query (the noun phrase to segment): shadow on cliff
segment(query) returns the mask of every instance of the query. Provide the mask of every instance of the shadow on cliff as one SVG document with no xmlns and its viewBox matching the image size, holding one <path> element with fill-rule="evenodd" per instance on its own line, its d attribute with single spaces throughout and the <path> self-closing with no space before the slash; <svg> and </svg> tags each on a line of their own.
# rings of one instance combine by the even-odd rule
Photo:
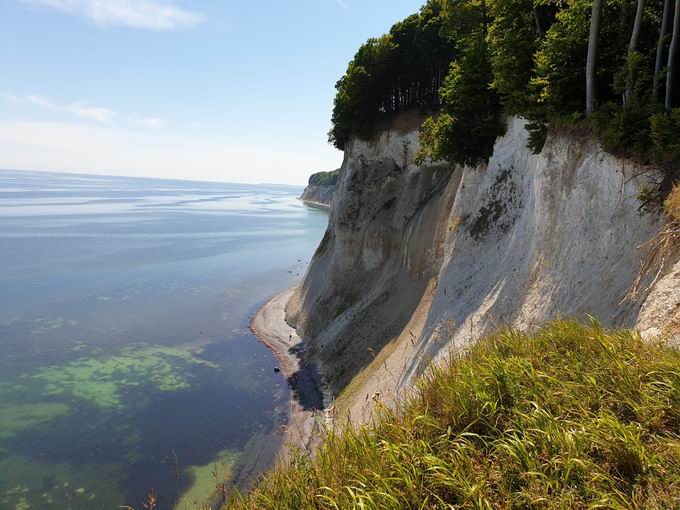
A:
<svg viewBox="0 0 680 510">
<path fill-rule="evenodd" d="M 315 364 L 307 362 L 305 358 L 305 351 L 302 343 L 290 348 L 288 352 L 298 358 L 300 369 L 286 379 L 293 393 L 293 397 L 305 411 L 323 410 L 323 395 L 320 389 L 321 385 L 321 378 L 318 370 Z"/>
</svg>

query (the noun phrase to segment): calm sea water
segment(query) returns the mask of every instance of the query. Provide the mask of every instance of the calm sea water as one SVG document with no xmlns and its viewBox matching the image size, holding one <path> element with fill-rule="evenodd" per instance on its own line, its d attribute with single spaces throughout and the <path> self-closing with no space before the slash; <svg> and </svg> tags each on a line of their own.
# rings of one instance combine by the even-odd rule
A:
<svg viewBox="0 0 680 510">
<path fill-rule="evenodd" d="M 151 488 L 159 494 L 159 508 L 197 508 L 223 478 L 243 485 L 271 462 L 286 415 L 288 391 L 284 378 L 274 372 L 275 358 L 248 331 L 249 316 L 272 294 L 292 285 L 303 273 L 328 221 L 325 213 L 304 206 L 296 200 L 301 188 L 6 171 L 0 171 L 0 509 L 114 509 L 123 504 L 139 508 Z"/>
</svg>

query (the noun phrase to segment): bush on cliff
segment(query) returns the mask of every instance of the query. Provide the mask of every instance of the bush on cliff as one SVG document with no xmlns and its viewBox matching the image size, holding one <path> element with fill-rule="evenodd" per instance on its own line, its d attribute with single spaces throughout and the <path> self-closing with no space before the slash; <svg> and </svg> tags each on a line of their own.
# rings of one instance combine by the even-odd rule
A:
<svg viewBox="0 0 680 510">
<path fill-rule="evenodd" d="M 304 509 L 537 508 L 680 509 L 680 353 L 661 344 L 644 342 L 632 331 L 605 331 L 596 324 L 584 325 L 574 322 L 557 322 L 531 335 L 508 330 L 481 341 L 463 356 L 454 358 L 422 379 L 414 395 L 395 414 L 384 410 L 374 425 L 356 431 L 347 425 L 338 435 L 331 434 L 313 459 L 299 454 L 289 466 L 281 467 L 268 474 L 249 496 L 235 500 L 230 509 Z"/>
<path fill-rule="evenodd" d="M 313 174 L 309 177 L 308 184 L 311 186 L 334 186 L 337 182 L 339 177 L 340 171 L 338 168 L 337 170 L 324 172 L 320 172 Z"/>
</svg>

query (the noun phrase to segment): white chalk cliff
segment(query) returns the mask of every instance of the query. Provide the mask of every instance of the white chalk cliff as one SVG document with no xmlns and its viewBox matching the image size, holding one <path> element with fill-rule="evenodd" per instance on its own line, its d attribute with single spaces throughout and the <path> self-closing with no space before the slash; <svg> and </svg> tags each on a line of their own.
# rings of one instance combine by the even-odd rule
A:
<svg viewBox="0 0 680 510">
<path fill-rule="evenodd" d="M 510 118 L 506 135 L 498 139 L 487 166 L 459 167 L 444 163 L 417 165 L 414 160 L 418 149 L 417 123 L 383 130 L 374 142 L 354 140 L 348 144 L 331 210 L 328 229 L 303 281 L 287 304 L 287 320 L 309 344 L 309 351 L 339 396 L 338 406 L 358 420 L 366 419 L 375 400 L 391 401 L 432 361 L 504 325 L 530 330 L 558 317 L 586 318 L 590 314 L 609 327 L 621 326 L 638 328 L 646 335 L 665 334 L 676 340 L 680 322 L 680 262 L 637 301 L 623 301 L 640 268 L 644 252 L 639 249 L 661 227 L 661 215 L 639 213 L 636 195 L 651 174 L 635 163 L 607 154 L 596 141 L 552 132 L 540 154 L 534 155 L 526 148 L 527 136 L 522 119 Z"/>
<path fill-rule="evenodd" d="M 324 209 L 329 208 L 336 190 L 336 185 L 319 185 L 309 184 L 304 190 L 299 199 L 308 204 L 324 208 Z"/>
</svg>

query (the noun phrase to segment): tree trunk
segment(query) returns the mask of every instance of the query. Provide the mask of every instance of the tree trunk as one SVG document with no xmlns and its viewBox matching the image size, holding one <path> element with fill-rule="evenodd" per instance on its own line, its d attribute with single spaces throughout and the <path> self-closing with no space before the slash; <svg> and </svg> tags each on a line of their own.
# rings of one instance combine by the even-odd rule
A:
<svg viewBox="0 0 680 510">
<path fill-rule="evenodd" d="M 543 32 L 538 11 L 536 6 L 534 6 L 532 10 L 536 28 L 537 35 L 541 36 Z"/>
<path fill-rule="evenodd" d="M 680 26 L 680 0 L 675 0 L 675 9 L 673 23 L 673 29 L 668 58 L 668 67 L 666 83 L 666 88 L 665 107 L 666 111 L 670 111 L 672 107 L 672 89 L 676 56 Z"/>
<path fill-rule="evenodd" d="M 671 0 L 664 0 L 664 6 L 661 27 L 657 45 L 655 65 L 653 87 L 653 97 L 655 104 L 658 99 L 660 76 L 663 58 L 666 35 L 667 34 L 670 15 Z"/>
<path fill-rule="evenodd" d="M 627 28 L 627 27 L 629 0 L 623 0 L 620 12 L 620 17 L 619 21 L 621 33 L 623 34 Z"/>
<path fill-rule="evenodd" d="M 638 0 L 636 13 L 632 32 L 628 50 L 629 64 L 631 55 L 636 51 L 639 39 L 645 2 L 645 0 Z M 632 85 L 630 76 L 628 76 L 627 81 L 626 89 L 623 100 L 625 108 L 628 105 L 632 91 L 631 88 Z M 628 69 L 628 70 L 630 74 L 630 69 Z"/>
<path fill-rule="evenodd" d="M 594 110 L 596 98 L 596 65 L 598 49 L 599 35 L 599 31 L 601 20 L 602 8 L 603 0 L 593 0 L 587 57 L 586 70 L 586 113 L 588 116 L 592 114 Z M 680 3 L 680 0 L 675 1 Z"/>
<path fill-rule="evenodd" d="M 645 4 L 645 0 L 638 0 L 636 13 L 628 51 L 629 55 L 636 51 L 639 39 L 641 28 L 643 13 Z"/>
</svg>

